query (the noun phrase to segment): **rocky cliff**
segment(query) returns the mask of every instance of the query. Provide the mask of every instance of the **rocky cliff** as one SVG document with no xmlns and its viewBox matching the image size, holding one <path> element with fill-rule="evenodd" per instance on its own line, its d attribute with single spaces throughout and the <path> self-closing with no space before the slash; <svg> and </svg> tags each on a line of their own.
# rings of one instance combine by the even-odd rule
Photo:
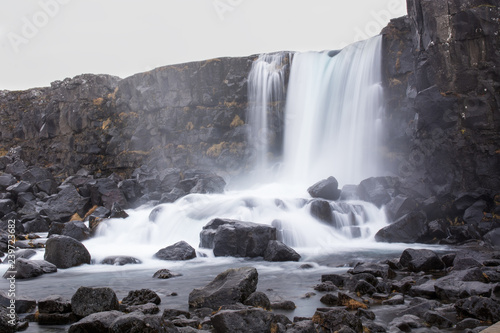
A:
<svg viewBox="0 0 500 333">
<path fill-rule="evenodd" d="M 388 120 L 390 124 L 388 136 L 388 151 L 392 166 L 418 196 L 425 197 L 453 194 L 482 187 L 493 189 L 500 189 L 500 8 L 496 0 L 465 0 L 459 1 L 407 0 L 408 16 L 393 20 L 383 31 L 384 41 L 384 69 Z"/>
<path fill-rule="evenodd" d="M 109 174 L 114 172 L 129 176 L 132 170 L 144 164 L 161 169 L 175 167 L 183 170 L 192 168 L 211 169 L 232 174 L 241 173 L 245 167 L 247 150 L 245 116 L 247 104 L 247 77 L 254 57 L 240 58 L 224 58 L 159 68 L 123 79 L 106 75 L 85 75 L 52 83 L 51 87 L 10 92 L 0 91 L 1 142 L 0 151 L 3 156 L 13 147 L 20 146 L 23 160 L 29 164 L 49 167 L 62 176 L 73 174 L 82 167 L 94 172 Z"/>
</svg>

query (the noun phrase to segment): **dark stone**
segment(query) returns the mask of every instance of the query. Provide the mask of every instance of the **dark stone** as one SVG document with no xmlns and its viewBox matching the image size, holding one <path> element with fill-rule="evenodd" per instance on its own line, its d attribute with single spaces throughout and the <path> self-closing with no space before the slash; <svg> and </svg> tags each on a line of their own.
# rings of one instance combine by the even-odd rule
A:
<svg viewBox="0 0 500 333">
<path fill-rule="evenodd" d="M 119 309 L 119 304 L 116 295 L 112 289 L 106 287 L 102 288 L 80 287 L 72 297 L 71 302 L 72 312 L 79 317 L 85 317 L 91 314 L 99 312 L 110 311 Z"/>
<path fill-rule="evenodd" d="M 340 288 L 343 287 L 345 278 L 344 276 L 336 274 L 329 274 L 325 275 L 322 275 L 321 277 L 321 281 L 324 282 L 330 281 L 336 286 Z"/>
<path fill-rule="evenodd" d="M 19 179 L 22 175 L 27 169 L 25 162 L 17 158 L 14 162 L 6 166 L 5 171 L 5 172 L 14 176 Z"/>
<path fill-rule="evenodd" d="M 390 187 L 390 183 L 386 177 L 374 177 L 363 180 L 359 185 L 358 188 L 358 195 L 360 199 L 375 204 L 378 208 L 390 202 L 391 197 L 387 189 Z"/>
<path fill-rule="evenodd" d="M 226 183 L 223 178 L 217 175 L 213 174 L 208 174 L 198 178 L 194 186 L 190 189 L 189 193 L 204 193 L 202 194 L 211 193 L 223 193 Z"/>
<path fill-rule="evenodd" d="M 37 317 L 37 321 L 39 325 L 66 325 L 71 324 L 77 321 L 79 319 L 78 318 L 74 313 L 71 312 L 67 313 L 39 313 Z"/>
<path fill-rule="evenodd" d="M 131 257 L 125 256 L 108 256 L 101 261 L 101 264 L 110 265 L 114 265 L 121 266 L 129 264 L 140 264 L 141 262 L 139 259 Z"/>
<path fill-rule="evenodd" d="M 395 327 L 402 331 L 406 332 L 410 332 L 414 328 L 419 328 L 423 326 L 422 320 L 419 318 L 413 315 L 404 315 L 404 316 L 396 318 L 389 323 L 389 328 Z"/>
<path fill-rule="evenodd" d="M 497 228 L 489 232 L 483 237 L 486 242 L 492 246 L 498 248 L 500 248 L 500 228 Z"/>
<path fill-rule="evenodd" d="M 313 200 L 310 205 L 310 211 L 311 215 L 319 220 L 319 221 L 324 222 L 331 225 L 336 226 L 332 208 L 329 202 L 328 201 L 320 200 Z"/>
<path fill-rule="evenodd" d="M 23 181 L 21 181 L 17 183 L 8 187 L 6 190 L 6 191 L 10 192 L 16 197 L 21 193 L 31 192 L 32 190 L 32 185 L 27 182 Z"/>
<path fill-rule="evenodd" d="M 455 271 L 460 270 L 465 270 L 471 268 L 482 267 L 482 264 L 475 259 L 470 257 L 461 258 L 457 257 L 456 257 L 453 262 L 453 268 Z"/>
<path fill-rule="evenodd" d="M 325 292 L 335 291 L 338 290 L 338 287 L 334 285 L 331 281 L 325 281 L 315 286 L 314 289 L 318 291 Z"/>
<path fill-rule="evenodd" d="M 35 255 L 36 255 L 37 252 L 35 250 L 29 249 L 22 249 L 15 251 L 15 258 L 18 259 L 29 259 Z"/>
<path fill-rule="evenodd" d="M 123 316 L 123 313 L 114 310 L 112 311 L 106 311 L 92 314 L 71 325 L 68 330 L 68 333 L 85 333 L 89 332 L 102 333 L 108 333 L 111 325 L 118 317 Z"/>
<path fill-rule="evenodd" d="M 213 248 L 214 256 L 254 257 L 263 256 L 270 240 L 276 240 L 276 228 L 265 225 L 261 225 L 256 223 L 239 221 L 226 219 L 214 219 L 204 226 L 200 234 L 200 247 L 207 248 Z"/>
<path fill-rule="evenodd" d="M 50 227 L 48 236 L 54 235 L 56 234 L 73 238 L 78 241 L 82 241 L 86 240 L 90 238 L 90 229 L 86 226 L 84 222 L 78 221 L 72 221 L 64 223 L 53 222 Z"/>
<path fill-rule="evenodd" d="M 230 332 L 235 333 L 240 333 L 251 332 L 260 333 L 271 332 L 281 326 L 283 330 L 288 325 L 293 323 L 285 316 L 260 309 L 245 309 L 243 310 L 228 310 L 220 311 L 211 318 L 211 321 L 216 333 Z"/>
<path fill-rule="evenodd" d="M 360 308 L 365 309 L 369 308 L 368 307 L 361 299 L 357 299 L 345 293 L 339 291 L 338 296 L 338 305 L 346 307 L 347 310 L 351 311 L 356 310 Z"/>
<path fill-rule="evenodd" d="M 22 314 L 31 312 L 36 308 L 37 304 L 38 303 L 34 300 L 20 298 L 16 296 L 15 299 L 15 313 L 18 314 Z M 11 302 L 12 297 L 8 297 L 8 293 L 6 292 L 0 291 L 0 306 L 4 306 L 10 310 Z"/>
<path fill-rule="evenodd" d="M 486 201 L 481 200 L 476 202 L 471 206 L 465 210 L 463 217 L 463 219 L 466 223 L 471 224 L 477 224 L 481 222 L 484 217 L 484 213 L 483 212 L 487 209 L 488 205 Z"/>
<path fill-rule="evenodd" d="M 16 279 L 27 279 L 37 277 L 43 274 L 57 272 L 57 267 L 48 262 L 41 260 L 31 260 L 20 258 L 16 259 L 15 268 L 16 273 L 15 276 Z M 4 274 L 4 278 L 10 277 L 12 275 L 12 271 L 8 271 Z"/>
<path fill-rule="evenodd" d="M 156 314 L 160 312 L 159 308 L 156 304 L 152 303 L 145 303 L 147 304 L 137 305 L 133 305 L 129 306 L 121 304 L 120 303 L 120 308 L 122 312 L 130 313 L 133 312 L 139 312 L 145 314 Z"/>
<path fill-rule="evenodd" d="M 126 198 L 122 191 L 118 188 L 118 184 L 113 179 L 109 178 L 103 178 L 101 179 L 94 180 L 88 183 L 92 204 L 94 206 L 103 206 L 106 208 L 111 210 L 112 206 L 116 203 L 122 207 L 127 207 L 128 203 Z"/>
<path fill-rule="evenodd" d="M 136 180 L 132 179 L 126 179 L 124 180 L 119 182 L 117 186 L 119 190 L 121 190 L 126 199 L 129 203 L 134 202 L 142 195 L 140 187 Z"/>
<path fill-rule="evenodd" d="M 295 250 L 289 247 L 283 243 L 279 241 L 275 240 L 270 240 L 266 249 L 264 253 L 264 260 L 269 261 L 279 262 L 286 261 L 299 261 L 301 257 Z"/>
<path fill-rule="evenodd" d="M 396 277 L 396 273 L 386 264 L 372 263 L 358 263 L 354 268 L 348 271 L 350 274 L 356 275 L 366 273 L 370 274 L 376 277 L 380 277 L 384 279 L 391 279 Z"/>
<path fill-rule="evenodd" d="M 154 273 L 153 278 L 166 279 L 168 279 L 174 277 L 181 276 L 181 274 L 172 273 L 170 270 L 166 269 L 161 269 Z"/>
<path fill-rule="evenodd" d="M 46 248 L 44 256 L 45 260 L 53 264 L 59 268 L 68 268 L 85 264 L 90 264 L 91 255 L 90 254 L 83 244 L 72 238 L 67 236 L 53 235 L 46 241 Z"/>
<path fill-rule="evenodd" d="M 56 222 L 68 222 L 75 213 L 81 217 L 85 215 L 89 208 L 89 198 L 82 197 L 73 185 L 67 185 L 57 194 L 48 199 L 45 205 L 44 211 L 51 221 Z"/>
<path fill-rule="evenodd" d="M 413 243 L 421 241 L 424 238 L 428 231 L 425 213 L 418 211 L 414 211 L 402 217 L 393 223 L 379 230 L 375 236 L 376 242 L 387 242 L 392 243 L 396 242 L 407 243 Z"/>
<path fill-rule="evenodd" d="M 469 317 L 484 321 L 496 322 L 500 321 L 500 303 L 494 299 L 476 296 L 473 296 L 466 299 L 460 300 L 455 303 L 455 308 L 459 316 L 465 318 Z"/>
<path fill-rule="evenodd" d="M 447 268 L 448 267 L 452 267 L 455 259 L 456 257 L 456 253 L 449 253 L 451 254 L 446 254 L 441 257 L 441 259 Z"/>
<path fill-rule="evenodd" d="M 11 174 L 5 173 L 1 175 L 0 176 L 0 190 L 2 190 L 2 191 L 11 186 L 17 183 L 17 179 L 13 176 Z"/>
<path fill-rule="evenodd" d="M 364 280 L 360 280 L 356 285 L 354 289 L 354 291 L 360 295 L 372 295 L 377 292 L 376 288 L 371 284 L 367 282 Z"/>
<path fill-rule="evenodd" d="M 424 271 L 424 272 L 431 271 L 436 271 L 444 269 L 445 265 L 437 255 L 436 253 L 430 250 L 423 249 L 419 250 L 413 249 L 405 249 L 400 258 L 400 262 L 403 267 L 407 268 L 411 271 L 415 272 Z"/>
<path fill-rule="evenodd" d="M 286 332 L 287 333 L 317 333 L 316 326 L 312 320 L 300 320 L 302 321 L 294 322 L 291 327 L 289 325 Z"/>
<path fill-rule="evenodd" d="M 128 305 L 141 305 L 149 303 L 153 303 L 157 305 L 161 303 L 161 300 L 157 293 L 151 290 L 147 289 L 138 290 L 130 291 L 126 297 L 122 300 L 121 304 Z"/>
<path fill-rule="evenodd" d="M 426 322 L 426 323 L 430 325 L 441 329 L 448 328 L 452 327 L 453 325 L 452 321 L 447 318 L 439 313 L 435 311 L 429 311 L 424 314 L 424 318 L 423 318 Z"/>
<path fill-rule="evenodd" d="M 57 193 L 57 184 L 53 176 L 49 170 L 36 167 L 32 167 L 22 174 L 21 180 L 28 182 L 34 188 L 35 192 L 43 192 L 50 195 Z"/>
<path fill-rule="evenodd" d="M 477 319 L 471 318 L 467 318 L 457 323 L 455 327 L 458 330 L 474 329 L 475 328 L 481 326 L 481 321 Z"/>
<path fill-rule="evenodd" d="M 200 289 L 194 289 L 189 295 L 189 308 L 201 308 L 206 307 L 216 309 L 223 305 L 235 304 L 236 302 L 242 303 L 254 292 L 255 292 L 258 280 L 258 274 L 256 269 L 251 267 L 244 267 L 236 269 L 230 269 L 218 275 L 214 280 L 204 287 Z"/>
<path fill-rule="evenodd" d="M 45 219 L 39 215 L 37 215 L 34 219 L 24 223 L 23 225 L 26 233 L 33 233 L 48 232 L 49 230 L 49 224 L 46 219 Z"/>
<path fill-rule="evenodd" d="M 330 200 L 334 201 L 339 199 L 341 191 L 338 188 L 338 181 L 333 177 L 328 177 L 328 178 L 320 181 L 316 183 L 307 189 L 308 193 L 314 198 L 319 198 L 327 200 Z"/>
<path fill-rule="evenodd" d="M 15 204 L 12 200 L 8 199 L 0 199 L 0 218 L 2 218 L 6 215 L 12 212 L 13 212 L 14 208 L 15 208 Z"/>
<path fill-rule="evenodd" d="M 271 304 L 269 299 L 266 294 L 265 294 L 261 292 L 254 292 L 242 303 L 245 305 L 262 308 L 266 310 L 270 310 L 271 308 Z"/>
<path fill-rule="evenodd" d="M 68 313 L 72 311 L 71 306 L 71 302 L 61 296 L 57 295 L 52 295 L 42 299 L 38 301 L 38 309 L 39 313 Z"/>
<path fill-rule="evenodd" d="M 336 295 L 332 294 L 326 294 L 321 297 L 320 302 L 328 306 L 335 306 L 339 305 L 338 302 L 338 298 Z"/>
<path fill-rule="evenodd" d="M 384 305 L 400 305 L 404 304 L 405 300 L 403 295 L 396 295 L 384 301 L 382 301 L 383 306 Z"/>
<path fill-rule="evenodd" d="M 391 200 L 385 207 L 386 213 L 390 220 L 394 221 L 399 219 L 407 214 L 411 213 L 413 211 L 417 208 L 417 202 L 411 198 L 403 195 L 398 195 Z"/>
<path fill-rule="evenodd" d="M 361 309 L 358 309 L 356 315 L 361 318 L 363 317 L 368 319 L 371 320 L 375 320 L 376 318 L 375 312 L 363 309 L 359 308 Z"/>
<path fill-rule="evenodd" d="M 159 259 L 164 260 L 188 260 L 196 258 L 196 250 L 183 240 L 172 245 L 162 249 L 157 252 L 154 256 Z"/>
<path fill-rule="evenodd" d="M 360 319 L 356 316 L 343 309 L 339 308 L 334 308 L 326 312 L 316 311 L 312 319 L 314 323 L 319 325 L 324 331 L 328 332 L 332 332 L 340 330 L 343 326 L 347 326 L 356 332 L 359 333 L 363 332 L 362 323 Z"/>
<path fill-rule="evenodd" d="M 186 311 L 174 309 L 165 309 L 163 312 L 162 316 L 162 320 L 166 321 L 170 321 L 174 319 L 182 316 L 188 319 L 191 318 L 191 313 Z M 213 311 L 212 309 L 209 309 L 209 314 L 211 315 Z M 196 309 L 199 310 L 203 310 L 201 309 Z"/>
</svg>

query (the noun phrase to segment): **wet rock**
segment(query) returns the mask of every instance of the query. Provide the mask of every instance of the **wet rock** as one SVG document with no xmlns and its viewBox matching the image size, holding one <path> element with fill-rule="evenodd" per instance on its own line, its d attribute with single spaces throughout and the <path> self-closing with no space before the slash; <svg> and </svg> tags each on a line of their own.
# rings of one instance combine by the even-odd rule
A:
<svg viewBox="0 0 500 333">
<path fill-rule="evenodd" d="M 159 259 L 164 260 L 188 260 L 196 258 L 196 250 L 183 240 L 172 245 L 162 249 L 157 252 L 154 256 Z"/>
<path fill-rule="evenodd" d="M 36 308 L 37 302 L 34 300 L 28 299 L 24 299 L 16 296 L 15 301 L 15 313 L 18 314 L 22 314 L 31 312 Z M 4 306 L 10 310 L 9 306 L 11 306 L 11 297 L 8 297 L 8 293 L 3 291 L 0 291 L 0 306 Z"/>
<path fill-rule="evenodd" d="M 424 318 L 423 318 L 427 324 L 440 328 L 440 329 L 449 328 L 453 326 L 453 322 L 444 316 L 439 313 L 435 311 L 429 311 L 424 314 Z"/>
<path fill-rule="evenodd" d="M 82 241 L 86 240 L 90 238 L 90 229 L 86 226 L 84 222 L 78 221 L 69 221 L 71 222 L 63 223 L 53 222 L 50 227 L 48 237 L 56 234 L 73 238 L 78 241 Z"/>
<path fill-rule="evenodd" d="M 331 281 L 325 281 L 327 282 L 323 282 L 315 286 L 314 289 L 321 292 L 325 292 L 334 291 L 338 290 L 338 287 L 334 285 Z"/>
<path fill-rule="evenodd" d="M 455 258 L 453 262 L 453 270 L 457 271 L 460 270 L 465 270 L 470 268 L 481 267 L 482 267 L 482 264 L 475 259 L 470 257 L 466 257 L 464 258 Z"/>
<path fill-rule="evenodd" d="M 375 320 L 376 318 L 376 316 L 374 312 L 369 310 L 363 309 L 359 308 L 361 309 L 358 309 L 356 315 L 361 318 L 363 317 L 368 319 L 371 320 Z"/>
<path fill-rule="evenodd" d="M 46 219 L 42 217 L 38 214 L 34 219 L 24 223 L 23 225 L 26 233 L 33 233 L 48 232 L 50 226 Z"/>
<path fill-rule="evenodd" d="M 17 183 L 8 187 L 6 190 L 6 191 L 10 192 L 17 198 L 19 194 L 28 192 L 32 192 L 32 187 L 30 183 L 23 181 L 21 181 Z"/>
<path fill-rule="evenodd" d="M 345 293 L 339 292 L 338 295 L 338 304 L 342 306 L 344 306 L 349 310 L 366 309 L 369 307 L 361 301 L 354 298 Z"/>
<path fill-rule="evenodd" d="M 245 305 L 263 308 L 263 309 L 267 310 L 271 310 L 271 304 L 269 299 L 266 294 L 265 294 L 261 292 L 254 292 L 242 303 Z"/>
<path fill-rule="evenodd" d="M 39 313 L 68 313 L 72 311 L 71 304 L 70 300 L 68 300 L 58 295 L 52 295 L 42 299 L 38 301 L 38 309 Z"/>
<path fill-rule="evenodd" d="M 70 312 L 71 313 L 39 313 L 37 317 L 37 321 L 39 325 L 66 325 L 71 324 L 77 321 L 79 319 L 78 318 L 75 314 Z"/>
<path fill-rule="evenodd" d="M 71 306 L 74 314 L 80 317 L 85 317 L 93 313 L 116 310 L 119 310 L 119 304 L 116 295 L 112 289 L 106 287 L 102 288 L 80 287 L 72 297 L 71 300 Z"/>
<path fill-rule="evenodd" d="M 246 309 L 244 310 L 229 310 L 221 311 L 211 317 L 211 321 L 216 333 L 231 332 L 235 333 L 254 332 L 270 332 L 274 330 L 282 332 L 286 329 L 286 325 L 293 324 L 286 316 L 277 314 L 260 309 Z"/>
<path fill-rule="evenodd" d="M 68 333 L 84 333 L 88 332 L 103 333 L 108 333 L 111 325 L 118 317 L 123 316 L 123 313 L 113 310 L 114 311 L 109 311 L 94 313 L 82 319 L 76 323 L 72 324 L 69 328 Z"/>
<path fill-rule="evenodd" d="M 206 174 L 198 177 L 195 184 L 189 191 L 189 193 L 204 193 L 202 194 L 211 193 L 223 193 L 226 185 L 226 183 L 223 178 L 215 174 Z"/>
<path fill-rule="evenodd" d="M 321 281 L 324 282 L 330 281 L 331 282 L 336 286 L 340 288 L 344 286 L 345 277 L 341 275 L 335 274 L 326 274 L 321 276 Z"/>
<path fill-rule="evenodd" d="M 391 201 L 385 206 L 385 210 L 388 217 L 393 221 L 397 220 L 413 211 L 417 208 L 417 204 L 415 200 L 404 195 L 399 195 L 391 199 Z"/>
<path fill-rule="evenodd" d="M 59 268 L 68 268 L 85 264 L 90 264 L 91 255 L 90 254 L 83 244 L 72 238 L 67 236 L 53 235 L 46 241 L 46 248 L 44 256 L 45 260 L 53 264 Z"/>
<path fill-rule="evenodd" d="M 201 308 L 206 307 L 216 309 L 223 305 L 234 304 L 238 302 L 242 303 L 254 292 L 255 292 L 258 280 L 258 274 L 256 269 L 252 267 L 244 267 L 236 269 L 230 269 L 220 274 L 211 282 L 206 286 L 200 289 L 194 289 L 189 295 L 189 308 Z"/>
<path fill-rule="evenodd" d="M 292 311 L 296 309 L 296 306 L 294 302 L 292 301 L 286 300 L 284 301 L 272 302 L 271 304 L 271 308 L 274 310 L 279 310 Z"/>
<path fill-rule="evenodd" d="M 276 228 L 265 225 L 261 225 L 256 223 L 225 219 L 214 219 L 204 226 L 200 234 L 200 247 L 207 248 L 212 248 L 215 256 L 255 257 L 263 256 L 270 240 L 276 240 Z"/>
<path fill-rule="evenodd" d="M 0 218 L 1 218 L 10 213 L 14 211 L 15 205 L 14 201 L 13 201 L 9 199 L 0 199 Z"/>
<path fill-rule="evenodd" d="M 316 199 L 311 202 L 310 207 L 310 211 L 311 215 L 320 221 L 331 225 L 336 226 L 335 221 L 331 204 L 328 201 Z"/>
<path fill-rule="evenodd" d="M 382 301 L 383 306 L 384 305 L 400 305 L 404 304 L 405 300 L 403 295 L 396 295 L 384 301 Z"/>
<path fill-rule="evenodd" d="M 290 327 L 289 325 L 285 333 L 316 333 L 317 331 L 316 326 L 312 320 L 300 320 L 302 321 L 294 322 Z"/>
<path fill-rule="evenodd" d="M 472 329 L 481 326 L 481 321 L 477 319 L 471 318 L 467 318 L 461 321 L 456 324 L 455 329 L 459 330 Z"/>
<path fill-rule="evenodd" d="M 161 269 L 154 273 L 153 278 L 166 279 L 168 279 L 174 277 L 180 276 L 183 274 L 180 274 L 174 273 L 167 269 Z"/>
<path fill-rule="evenodd" d="M 128 207 L 128 202 L 123 193 L 118 187 L 118 184 L 111 178 L 103 178 L 101 179 L 93 180 L 88 183 L 92 205 L 103 206 L 106 208 L 111 210 L 112 206 L 116 203 L 122 207 Z"/>
<path fill-rule="evenodd" d="M 404 315 L 404 316 L 396 318 L 390 322 L 388 326 L 391 328 L 397 328 L 402 331 L 406 332 L 410 332 L 411 330 L 415 328 L 419 328 L 423 326 L 422 320 L 416 316 L 412 315 Z"/>
<path fill-rule="evenodd" d="M 161 303 L 161 300 L 157 293 L 149 289 L 143 289 L 139 290 L 130 291 L 126 297 L 122 300 L 121 304 L 128 305 L 141 305 L 149 303 L 152 303 L 157 305 Z"/>
<path fill-rule="evenodd" d="M 500 302 L 490 298 L 481 297 L 477 296 L 473 296 L 466 299 L 460 300 L 455 303 L 455 308 L 459 316 L 463 318 L 467 318 L 468 317 L 477 319 L 482 321 L 486 321 L 495 322 L 500 321 Z"/>
<path fill-rule="evenodd" d="M 324 331 L 331 332 L 337 331 L 341 330 L 344 326 L 346 326 L 358 333 L 363 332 L 362 323 L 360 319 L 356 316 L 343 309 L 339 308 L 334 308 L 326 312 L 316 311 L 312 319 L 314 323 L 319 325 Z"/>
<path fill-rule="evenodd" d="M 333 177 L 328 177 L 328 178 L 320 181 L 316 183 L 307 189 L 308 193 L 314 198 L 319 198 L 334 201 L 339 199 L 341 191 L 338 188 L 338 181 Z"/>
<path fill-rule="evenodd" d="M 22 174 L 21 180 L 28 182 L 33 188 L 36 193 L 43 192 L 50 195 L 57 193 L 57 184 L 53 176 L 49 170 L 36 167 L 32 167 Z"/>
<path fill-rule="evenodd" d="M 410 296 L 416 297 L 420 297 L 432 299 L 438 298 L 436 293 L 435 288 L 436 281 L 432 280 L 430 280 L 426 282 L 418 285 L 412 286 L 408 293 L 409 293 Z"/>
<path fill-rule="evenodd" d="M 358 189 L 358 195 L 360 199 L 374 204 L 379 207 L 386 204 L 391 201 L 391 196 L 388 190 L 391 186 L 390 183 L 394 181 L 388 177 L 373 177 L 364 180 L 359 184 Z"/>
<path fill-rule="evenodd" d="M 427 219 L 424 212 L 418 211 L 414 211 L 402 217 L 393 223 L 379 230 L 375 236 L 376 242 L 385 242 L 392 243 L 396 242 L 409 243 L 415 243 L 424 239 L 428 231 L 428 227 L 426 223 Z"/>
<path fill-rule="evenodd" d="M 6 166 L 5 171 L 7 173 L 12 175 L 17 178 L 20 178 L 25 171 L 26 173 L 27 168 L 25 162 L 20 159 L 17 159 L 10 164 Z"/>
<path fill-rule="evenodd" d="M 264 254 L 264 260 L 269 261 L 279 262 L 286 261 L 299 261 L 301 257 L 295 250 L 289 247 L 283 243 L 279 241 L 275 240 L 270 240 Z"/>
<path fill-rule="evenodd" d="M 15 252 L 15 255 L 16 259 L 29 259 L 35 255 L 36 255 L 37 251 L 30 249 L 20 249 Z"/>
<path fill-rule="evenodd" d="M 128 202 L 131 203 L 135 202 L 142 195 L 141 190 L 139 185 L 135 179 L 126 179 L 122 181 L 120 181 L 117 185 L 118 189 L 122 192 Z"/>
<path fill-rule="evenodd" d="M 468 223 L 469 224 L 477 224 L 481 222 L 483 220 L 484 216 L 483 212 L 487 209 L 488 205 L 486 201 L 482 200 L 480 200 L 476 202 L 471 206 L 465 210 L 463 217 L 464 222 Z"/>
<path fill-rule="evenodd" d="M 416 272 L 425 271 L 423 272 L 432 271 L 437 271 L 441 270 L 445 268 L 444 264 L 434 251 L 423 249 L 418 250 L 409 248 L 403 251 L 403 252 L 400 258 L 400 263 L 403 267 L 407 268 L 411 271 Z"/>
<path fill-rule="evenodd" d="M 485 241 L 486 242 L 492 246 L 498 248 L 500 248 L 500 228 L 497 228 L 489 232 L 483 237 Z"/>
<path fill-rule="evenodd" d="M 0 190 L 2 190 L 2 191 L 11 186 L 17 183 L 17 179 L 13 176 L 11 174 L 5 173 L 1 175 L 0 176 Z"/>
<path fill-rule="evenodd" d="M 356 275 L 366 273 L 370 274 L 376 277 L 380 277 L 384 279 L 391 279 L 396 277 L 396 273 L 386 264 L 372 263 L 358 263 L 354 268 L 348 271 L 351 274 Z"/>
<path fill-rule="evenodd" d="M 31 260 L 20 258 L 16 260 L 15 267 L 15 273 L 9 270 L 4 274 L 4 278 L 9 278 L 14 274 L 16 279 L 25 279 L 34 278 L 46 273 L 52 273 L 57 271 L 56 266 L 48 262 L 41 260 Z"/>
<path fill-rule="evenodd" d="M 129 264 L 138 264 L 142 263 L 139 259 L 131 257 L 125 256 L 108 256 L 101 261 L 101 264 L 121 266 Z"/>
<path fill-rule="evenodd" d="M 67 185 L 58 193 L 47 200 L 44 207 L 44 211 L 51 221 L 56 222 L 68 222 L 75 213 L 83 217 L 90 207 L 90 200 L 81 196 L 77 190 L 73 185 Z"/>
<path fill-rule="evenodd" d="M 338 301 L 338 296 L 329 293 L 321 297 L 320 302 L 328 306 L 336 306 L 339 304 Z"/>
<path fill-rule="evenodd" d="M 367 282 L 364 280 L 360 280 L 356 285 L 354 289 L 354 291 L 360 295 L 372 295 L 377 292 L 376 288 L 371 284 Z"/>
<path fill-rule="evenodd" d="M 159 308 L 156 304 L 152 303 L 145 303 L 147 304 L 137 305 L 133 305 L 129 306 L 121 304 L 120 305 L 120 310 L 123 312 L 129 313 L 134 312 L 139 312 L 147 315 L 148 314 L 156 314 L 160 312 Z"/>
</svg>

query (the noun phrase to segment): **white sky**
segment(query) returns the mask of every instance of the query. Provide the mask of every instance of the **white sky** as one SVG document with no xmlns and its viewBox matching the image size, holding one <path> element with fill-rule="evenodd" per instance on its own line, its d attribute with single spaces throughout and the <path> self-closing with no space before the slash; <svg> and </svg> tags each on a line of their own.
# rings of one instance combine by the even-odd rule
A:
<svg viewBox="0 0 500 333">
<path fill-rule="evenodd" d="M 104 73 L 124 77 L 165 65 L 226 56 L 241 56 L 282 50 L 299 51 L 337 49 L 355 41 L 377 34 L 388 22 L 390 18 L 406 15 L 406 0 L 160 0 L 0 0 L 0 89 L 16 90 L 48 85 L 53 81 L 75 76 L 84 73 Z"/>
</svg>

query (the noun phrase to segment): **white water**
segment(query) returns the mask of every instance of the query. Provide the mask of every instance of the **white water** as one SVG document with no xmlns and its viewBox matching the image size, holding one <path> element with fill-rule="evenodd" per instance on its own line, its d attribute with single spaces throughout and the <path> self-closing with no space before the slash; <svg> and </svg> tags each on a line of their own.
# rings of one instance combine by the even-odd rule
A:
<svg viewBox="0 0 500 333">
<path fill-rule="evenodd" d="M 165 204 L 154 222 L 148 220 L 152 207 L 129 211 L 130 217 L 124 220 L 110 220 L 102 224 L 97 237 L 85 243 L 96 262 L 110 255 L 129 255 L 140 259 L 146 263 L 154 261 L 153 256 L 159 249 L 183 240 L 197 248 L 199 243 L 199 235 L 204 225 L 214 218 L 227 218 L 276 226 L 279 236 L 284 243 L 295 248 L 305 258 L 352 249 L 388 247 L 373 242 L 373 235 L 387 223 L 384 212 L 367 202 L 332 202 L 336 227 L 320 221 L 310 215 L 310 197 L 306 191 L 307 187 L 318 180 L 333 175 L 343 183 L 357 183 L 365 177 L 376 175 L 377 132 L 380 128 L 378 119 L 382 111 L 380 77 L 380 37 L 348 47 L 331 59 L 326 52 L 294 54 L 287 98 L 285 149 L 281 181 L 245 191 L 232 191 L 216 195 L 191 194 L 171 204 Z M 258 149 L 256 169 L 261 173 L 270 166 L 270 153 L 273 137 L 268 128 L 273 128 L 270 118 L 278 110 L 275 101 L 282 101 L 285 88 L 283 62 L 284 54 L 262 55 L 255 61 L 249 77 L 249 121 L 253 130 L 251 138 Z M 198 249 L 212 257 L 212 250 Z"/>
<path fill-rule="evenodd" d="M 280 102 L 285 101 L 285 74 L 286 68 L 285 59 L 290 55 L 287 53 L 278 53 L 274 54 L 264 54 L 259 56 L 254 62 L 248 78 L 248 99 L 249 103 L 248 118 L 248 122 L 251 128 L 249 139 L 256 153 L 255 160 L 255 171 L 261 172 L 269 168 L 273 158 L 271 150 L 271 146 L 276 143 L 277 138 L 276 133 L 272 131 L 275 126 L 274 122 L 279 118 L 280 108 Z"/>
<path fill-rule="evenodd" d="M 379 137 L 382 130 L 383 101 L 381 81 L 381 48 L 382 38 L 378 36 L 369 40 L 350 45 L 333 57 L 328 56 L 328 52 L 311 52 L 295 54 L 292 65 L 288 89 L 286 112 L 284 164 L 284 179 L 297 183 L 308 184 L 330 176 L 336 177 L 340 184 L 358 184 L 361 180 L 378 175 L 378 151 Z"/>
</svg>

